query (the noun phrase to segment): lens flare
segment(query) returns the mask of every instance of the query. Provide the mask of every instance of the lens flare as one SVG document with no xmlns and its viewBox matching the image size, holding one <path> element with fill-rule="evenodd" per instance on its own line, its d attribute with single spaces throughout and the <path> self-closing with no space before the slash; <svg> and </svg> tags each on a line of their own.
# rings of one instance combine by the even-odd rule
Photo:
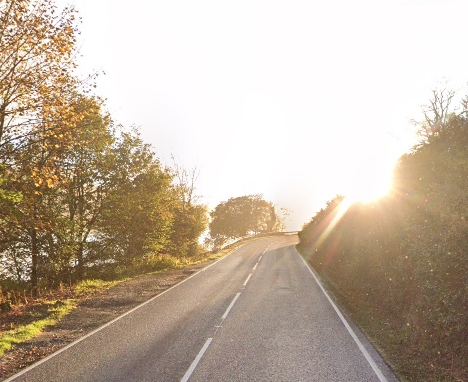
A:
<svg viewBox="0 0 468 382">
<path fill-rule="evenodd" d="M 379 167 L 373 164 L 369 164 L 364 166 L 353 174 L 353 178 L 346 193 L 348 199 L 352 202 L 370 202 L 379 198 L 387 194 L 391 190 L 392 182 L 393 165 L 391 166 L 377 168 Z"/>
</svg>

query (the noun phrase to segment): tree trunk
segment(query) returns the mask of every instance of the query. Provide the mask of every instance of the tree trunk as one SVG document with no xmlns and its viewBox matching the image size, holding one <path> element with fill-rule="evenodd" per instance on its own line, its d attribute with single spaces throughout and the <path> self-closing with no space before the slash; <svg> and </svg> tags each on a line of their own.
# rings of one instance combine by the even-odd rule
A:
<svg viewBox="0 0 468 382">
<path fill-rule="evenodd" d="M 31 231 L 31 261 L 32 259 L 31 268 L 31 273 L 30 280 L 32 292 L 34 296 L 37 296 L 38 286 L 38 271 L 39 251 L 38 246 L 37 233 L 34 227 Z"/>
<path fill-rule="evenodd" d="M 5 105 L 2 105 L 1 109 L 0 107 L 0 148 L 2 144 L 2 139 L 4 132 L 5 118 L 5 114 L 6 108 L 5 110 Z"/>
<path fill-rule="evenodd" d="M 80 241 L 77 252 L 77 278 L 78 280 L 82 280 L 84 275 L 84 257 L 83 259 L 84 246 L 83 241 Z"/>
</svg>

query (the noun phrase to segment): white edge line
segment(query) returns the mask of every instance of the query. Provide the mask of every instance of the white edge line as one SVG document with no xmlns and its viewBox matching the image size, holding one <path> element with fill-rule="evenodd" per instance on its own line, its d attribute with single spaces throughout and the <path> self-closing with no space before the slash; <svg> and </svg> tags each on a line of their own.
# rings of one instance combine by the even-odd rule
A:
<svg viewBox="0 0 468 382">
<path fill-rule="evenodd" d="M 204 345 L 187 371 L 183 377 L 180 382 L 184 382 L 188 381 L 199 362 L 213 339 L 214 338 L 208 338 Z"/>
<path fill-rule="evenodd" d="M 388 382 L 388 381 L 380 369 L 370 355 L 366 349 L 346 320 L 334 302 L 324 288 L 320 281 L 316 276 L 310 267 L 310 266 L 300 254 L 295 250 L 295 251 L 305 264 L 317 283 L 324 294 L 334 309 L 348 331 L 358 346 L 360 350 L 366 359 L 381 382 Z"/>
<path fill-rule="evenodd" d="M 6 379 L 2 382 L 8 382 L 12 381 L 40 365 L 46 362 L 68 349 L 74 346 L 107 327 L 118 321 L 133 312 L 150 303 L 154 300 L 185 282 L 231 255 L 233 253 L 237 252 L 237 250 L 243 248 L 241 247 L 221 258 L 217 260 L 213 263 L 205 267 L 197 272 L 193 274 L 148 300 L 135 307 L 112 320 L 94 330 L 73 342 L 60 349 L 55 352 L 31 365 Z"/>
<path fill-rule="evenodd" d="M 245 285 L 247 284 L 249 280 L 252 275 L 252 273 L 250 274 L 249 275 L 245 281 L 243 285 L 243 286 L 247 286 Z"/>
<path fill-rule="evenodd" d="M 241 293 L 237 293 L 236 295 L 227 309 L 221 318 L 223 321 L 226 318 L 236 301 L 239 297 Z"/>
</svg>

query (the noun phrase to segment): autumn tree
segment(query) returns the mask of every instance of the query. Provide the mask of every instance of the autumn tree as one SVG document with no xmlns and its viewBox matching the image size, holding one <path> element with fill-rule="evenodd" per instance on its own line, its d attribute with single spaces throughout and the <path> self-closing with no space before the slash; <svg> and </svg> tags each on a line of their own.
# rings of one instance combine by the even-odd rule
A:
<svg viewBox="0 0 468 382">
<path fill-rule="evenodd" d="M 65 8 L 59 15 L 52 0 L 8 0 L 0 2 L 0 168 L 0 178 L 4 183 L 13 172 L 15 153 L 21 150 L 27 145 L 59 144 L 63 148 L 63 143 L 70 139 L 69 135 L 76 125 L 76 114 L 67 99 L 69 95 L 80 84 L 73 75 L 77 29 L 75 25 L 75 12 L 73 8 Z M 6 191 L 0 186 L 0 199 L 21 198 L 21 193 Z M 54 178 L 47 178 L 50 173 L 44 172 L 41 176 L 43 181 L 54 182 Z"/>
<path fill-rule="evenodd" d="M 152 254 L 170 253 L 181 258 L 198 253 L 198 238 L 206 228 L 206 207 L 198 203 L 195 193 L 195 176 L 177 167 L 173 170 L 162 166 L 149 145 L 144 143 L 137 131 L 129 131 L 114 125 L 109 115 L 103 111 L 103 103 L 98 97 L 92 97 L 81 81 L 74 76 L 77 28 L 75 23 L 76 13 L 72 6 L 59 13 L 52 0 L 5 0 L 0 3 L 0 258 L 4 274 L 22 281 L 28 280 L 32 289 L 36 290 L 40 283 L 54 284 L 68 278 L 80 279 L 86 276 L 87 269 L 108 263 L 130 265 Z"/>
<path fill-rule="evenodd" d="M 56 240 L 62 253 L 61 257 L 65 262 L 62 268 L 69 269 L 72 264 L 76 264 L 76 278 L 82 278 L 84 271 L 84 267 L 89 258 L 88 246 L 91 232 L 96 229 L 106 197 L 115 186 L 112 182 L 112 175 L 115 171 L 112 153 L 112 146 L 115 140 L 114 135 L 114 128 L 110 117 L 102 111 L 102 101 L 97 98 L 76 94 L 74 98 L 74 111 L 80 114 L 80 122 L 76 127 L 75 139 L 71 142 L 70 147 L 62 157 L 59 165 L 61 176 L 59 200 L 64 209 L 59 219 L 61 223 L 61 230 L 55 232 Z"/>
<path fill-rule="evenodd" d="M 66 124 L 57 119 L 53 135 L 49 134 L 49 129 L 42 124 L 38 124 L 35 135 L 25 138 L 25 144 L 18 147 L 9 155 L 8 173 L 4 185 L 5 191 L 22 195 L 21 201 L 16 203 L 5 201 L 3 210 L 5 224 L 0 224 L 5 229 L 4 236 L 8 245 L 5 249 L 7 258 L 21 260 L 21 264 L 29 264 L 24 273 L 29 275 L 32 288 L 36 290 L 40 277 L 48 277 L 50 282 L 57 277 L 59 272 L 70 269 L 70 261 L 79 250 L 76 238 L 69 240 L 70 232 L 75 230 L 75 219 L 69 217 L 75 215 L 70 200 L 70 190 L 74 190 L 74 179 L 83 167 L 88 173 L 97 169 L 88 163 L 79 163 L 78 159 L 84 151 L 89 152 L 91 145 L 95 145 L 94 152 L 101 152 L 103 146 L 99 146 L 100 138 L 98 132 L 96 118 L 101 118 L 99 114 L 100 102 L 72 92 L 64 100 L 75 115 Z M 85 219 L 90 219 L 88 212 Z M 67 139 L 62 138 L 68 133 Z M 74 127 L 68 132 L 70 126 Z"/>
<path fill-rule="evenodd" d="M 1 225 L 4 231 L 2 240 L 6 246 L 5 251 L 10 253 L 10 258 L 26 260 L 29 265 L 26 274 L 30 276 L 31 286 L 34 290 L 38 283 L 40 269 L 44 263 L 46 240 L 47 235 L 53 230 L 57 217 L 60 213 L 56 202 L 57 184 L 56 166 L 57 152 L 61 149 L 54 146 L 45 146 L 37 143 L 28 143 L 27 149 L 16 150 L 14 154 L 14 163 L 10 165 L 7 180 L 2 186 L 6 192 L 19 194 L 23 197 L 20 202 L 2 201 L 2 219 L 5 223 Z"/>
<path fill-rule="evenodd" d="M 71 90 L 77 86 L 77 80 L 73 77 L 75 46 L 77 30 L 75 23 L 75 12 L 73 8 L 65 8 L 62 13 L 56 14 L 56 7 L 51 0 L 7 0 L 0 3 L 0 147 L 4 148 L 2 155 L 8 154 L 25 144 L 30 144 L 54 134 L 54 130 L 58 125 L 70 122 L 74 113 L 66 99 Z M 42 129 L 40 136 L 36 135 L 38 127 Z"/>
</svg>

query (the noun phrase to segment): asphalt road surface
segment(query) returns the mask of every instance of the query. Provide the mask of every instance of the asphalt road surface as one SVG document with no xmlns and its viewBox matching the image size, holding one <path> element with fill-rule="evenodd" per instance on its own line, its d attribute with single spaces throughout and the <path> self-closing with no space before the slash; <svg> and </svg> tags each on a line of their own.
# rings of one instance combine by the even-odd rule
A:
<svg viewBox="0 0 468 382">
<path fill-rule="evenodd" d="M 314 274 L 294 249 L 297 236 L 277 236 L 249 243 L 231 254 L 93 333 L 7 380 L 39 382 L 136 381 L 332 381 L 360 382 L 367 381 L 394 382 L 396 379 L 372 347 L 324 293 Z"/>
</svg>

